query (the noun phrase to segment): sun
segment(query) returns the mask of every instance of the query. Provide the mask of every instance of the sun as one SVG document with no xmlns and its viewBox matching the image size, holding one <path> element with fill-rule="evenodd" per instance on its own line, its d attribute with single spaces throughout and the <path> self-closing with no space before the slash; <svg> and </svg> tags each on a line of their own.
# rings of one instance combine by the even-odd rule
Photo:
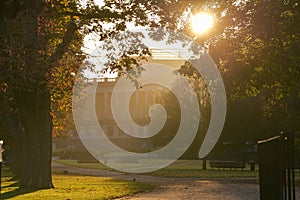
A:
<svg viewBox="0 0 300 200">
<path fill-rule="evenodd" d="M 212 28 L 214 23 L 213 16 L 209 14 L 205 13 L 199 13 L 197 14 L 192 16 L 191 22 L 192 24 L 192 29 L 194 33 L 198 34 L 202 34 L 209 30 L 211 28 Z"/>
</svg>

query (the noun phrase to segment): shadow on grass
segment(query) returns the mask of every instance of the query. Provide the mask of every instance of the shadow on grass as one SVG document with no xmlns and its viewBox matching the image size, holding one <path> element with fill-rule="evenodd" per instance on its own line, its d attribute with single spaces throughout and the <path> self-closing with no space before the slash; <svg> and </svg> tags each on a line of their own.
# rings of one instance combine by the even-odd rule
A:
<svg viewBox="0 0 300 200">
<path fill-rule="evenodd" d="M 8 199 L 21 195 L 34 192 L 38 190 L 34 189 L 19 189 L 19 185 L 18 180 L 9 169 L 9 167 L 5 166 L 3 166 L 2 169 L 2 182 L 3 186 L 1 186 L 2 189 L 6 189 L 3 191 L 1 191 L 0 199 Z"/>
<path fill-rule="evenodd" d="M 37 191 L 38 190 L 28 189 L 15 189 L 15 190 L 3 193 L 1 193 L 0 198 L 1 199 L 8 199 L 21 195 Z"/>
<path fill-rule="evenodd" d="M 14 187 L 18 187 L 19 186 L 18 182 L 14 182 L 14 183 L 9 184 L 11 185 L 2 186 L 1 188 L 5 188 Z"/>
</svg>

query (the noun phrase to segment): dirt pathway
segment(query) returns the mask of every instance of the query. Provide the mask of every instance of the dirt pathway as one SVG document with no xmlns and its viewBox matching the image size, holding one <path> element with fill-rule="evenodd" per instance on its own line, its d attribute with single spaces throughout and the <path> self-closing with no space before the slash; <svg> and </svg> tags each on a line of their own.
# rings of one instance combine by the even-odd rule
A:
<svg viewBox="0 0 300 200">
<path fill-rule="evenodd" d="M 55 163 L 51 166 L 56 169 L 64 170 L 69 173 L 98 176 L 107 177 L 111 177 L 119 179 L 150 183 L 159 186 L 155 190 L 145 193 L 138 194 L 121 198 L 118 200 L 159 200 L 163 199 L 178 200 L 192 199 L 215 200 L 252 200 L 259 199 L 259 185 L 254 183 L 258 181 L 254 179 L 211 179 L 189 178 L 165 178 L 142 175 L 120 173 L 96 169 L 86 169 L 66 166 Z M 297 188 L 296 194 L 298 199 L 300 197 L 300 188 Z"/>
</svg>

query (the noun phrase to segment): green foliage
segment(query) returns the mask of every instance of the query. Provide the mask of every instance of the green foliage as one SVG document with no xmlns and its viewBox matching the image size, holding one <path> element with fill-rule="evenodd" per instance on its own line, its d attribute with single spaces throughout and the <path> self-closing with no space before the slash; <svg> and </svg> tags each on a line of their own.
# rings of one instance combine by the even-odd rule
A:
<svg viewBox="0 0 300 200">
<path fill-rule="evenodd" d="M 265 127 L 264 131 L 277 132 L 283 130 L 296 131 L 300 129 L 298 121 L 300 117 L 299 108 L 299 90 L 299 68 L 300 58 L 298 54 L 300 46 L 300 24 L 299 1 L 263 0 L 256 1 L 208 1 L 204 3 L 208 6 L 203 10 L 213 13 L 215 17 L 215 27 L 206 35 L 197 36 L 197 41 L 209 49 L 209 53 L 213 58 L 222 74 L 225 84 L 229 101 L 239 101 L 244 98 L 250 105 L 252 100 L 260 102 L 260 107 L 256 107 L 257 111 L 264 114 L 257 121 Z M 184 73 L 191 77 L 195 76 L 183 70 Z M 191 3 L 191 7 L 195 6 Z"/>
<path fill-rule="evenodd" d="M 231 39 L 225 37 L 213 44 L 212 55 L 217 51 L 216 56 L 223 60 L 224 66 L 228 71 L 234 73 L 235 69 L 238 73 L 230 77 L 236 82 L 241 79 L 240 83 L 245 83 L 239 92 L 245 92 L 244 95 L 249 96 L 256 95 L 264 90 L 269 90 L 278 100 L 293 94 L 292 90 L 297 90 L 299 89 L 294 80 L 299 73 L 296 63 L 299 63 L 299 56 L 296 56 L 299 45 L 299 33 L 295 32 L 299 27 L 299 13 L 297 10 L 299 6 L 296 1 L 270 1 L 263 0 L 254 2 L 248 2 L 247 5 L 234 8 L 235 10 L 228 10 L 228 14 L 238 19 L 235 25 L 236 31 Z M 241 13 L 248 13 L 243 17 L 234 12 L 237 8 Z M 243 67 L 247 77 L 243 77 L 240 72 Z M 242 76 L 235 79 L 238 74 Z M 230 46 L 231 49 L 227 49 L 226 46 Z M 241 25 L 240 21 L 245 21 Z M 287 13 L 291 13 L 287 17 Z M 249 87 L 248 90 L 243 89 Z M 282 91 L 280 94 L 278 90 Z"/>
</svg>

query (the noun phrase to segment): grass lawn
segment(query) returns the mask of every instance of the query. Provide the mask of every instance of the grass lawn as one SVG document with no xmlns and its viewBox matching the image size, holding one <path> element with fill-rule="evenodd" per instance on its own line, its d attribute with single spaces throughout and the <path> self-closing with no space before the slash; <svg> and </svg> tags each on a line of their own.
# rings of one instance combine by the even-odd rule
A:
<svg viewBox="0 0 300 200">
<path fill-rule="evenodd" d="M 110 168 L 106 166 L 101 163 L 79 163 L 75 160 L 66 160 L 60 159 L 62 160 L 53 160 L 53 162 L 57 162 L 56 163 L 68 166 L 79 167 L 79 168 L 94 169 L 98 169 L 109 170 Z"/>
<path fill-rule="evenodd" d="M 235 178 L 258 178 L 259 176 L 258 165 L 255 166 L 256 171 L 249 171 L 250 168 L 247 163 L 245 170 L 238 169 L 236 170 L 225 169 L 225 170 L 221 169 L 217 169 L 213 170 L 209 168 L 209 164 L 207 164 L 208 170 L 202 170 L 202 161 L 198 160 L 177 160 L 172 164 L 165 168 L 146 174 L 148 175 L 160 177 L 165 177 L 188 178 L 222 178 L 226 179 Z M 79 163 L 75 160 L 55 160 L 55 162 L 66 165 L 78 167 L 82 168 L 103 169 L 105 170 L 110 168 L 100 163 Z M 295 170 L 296 181 L 296 185 L 300 185 L 300 170 Z M 246 183 L 249 180 L 245 179 Z M 253 180 L 255 183 L 257 181 Z"/>
<path fill-rule="evenodd" d="M 255 171 L 250 171 L 248 166 L 243 170 L 238 169 L 234 170 L 225 169 L 225 170 L 220 169 L 220 170 L 216 169 L 214 170 L 210 169 L 206 170 L 202 170 L 202 161 L 198 160 L 178 160 L 174 162 L 174 163 L 167 167 L 151 173 L 146 173 L 149 175 L 163 177 L 194 178 L 239 178 L 254 177 L 258 177 L 258 169 L 257 165 Z M 55 162 L 65 165 L 83 168 L 98 169 L 102 169 L 106 170 L 110 168 L 100 163 L 79 163 L 75 160 L 55 160 Z M 206 165 L 209 166 L 209 164 Z"/>
<path fill-rule="evenodd" d="M 90 200 L 111 199 L 141 192 L 148 190 L 154 189 L 155 186 L 144 183 L 140 183 L 136 182 L 126 181 L 109 178 L 87 176 L 56 174 L 53 175 L 53 182 L 56 188 L 52 189 L 34 191 L 26 190 L 22 190 L 18 189 L 16 181 L 10 181 L 12 175 L 4 169 L 3 172 L 2 183 L 2 187 L 0 199 L 10 199 L 21 200 L 25 199 L 36 200 L 52 199 L 59 200 L 68 200 L 66 199 L 75 200 Z"/>
</svg>

